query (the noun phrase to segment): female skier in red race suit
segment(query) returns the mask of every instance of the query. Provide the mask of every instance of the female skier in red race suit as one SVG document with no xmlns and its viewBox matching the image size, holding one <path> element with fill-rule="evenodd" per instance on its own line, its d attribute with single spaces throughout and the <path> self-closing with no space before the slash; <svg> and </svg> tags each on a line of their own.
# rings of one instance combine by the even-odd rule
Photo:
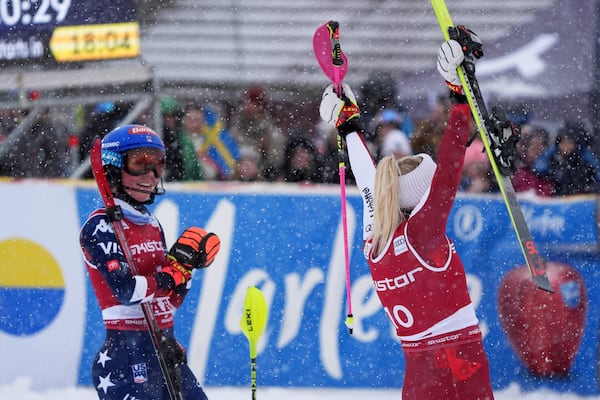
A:
<svg viewBox="0 0 600 400">
<path fill-rule="evenodd" d="M 470 110 L 463 96 L 452 106 L 444 135 L 437 152 L 437 164 L 428 154 L 417 154 L 396 159 L 393 155 L 383 158 L 376 167 L 363 138 L 359 111 L 352 90 L 344 83 L 342 96 L 338 96 L 330 85 L 324 92 L 320 108 L 321 118 L 336 126 L 346 143 L 350 164 L 363 200 L 363 250 L 370 269 L 376 292 L 388 318 L 395 328 L 406 359 L 406 367 L 402 392 L 402 400 L 493 400 L 488 361 L 482 342 L 482 338 L 474 308 L 467 289 L 465 270 L 452 242 L 446 235 L 446 226 L 460 182 L 466 145 L 470 136 Z M 464 55 L 457 42 L 445 42 L 439 51 L 440 71 L 447 82 L 457 85 L 456 67 L 463 61 Z"/>
</svg>

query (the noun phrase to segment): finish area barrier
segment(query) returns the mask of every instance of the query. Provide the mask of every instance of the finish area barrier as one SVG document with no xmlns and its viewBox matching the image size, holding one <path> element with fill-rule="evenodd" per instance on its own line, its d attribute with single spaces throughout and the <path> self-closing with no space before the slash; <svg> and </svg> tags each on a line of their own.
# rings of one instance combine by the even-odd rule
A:
<svg viewBox="0 0 600 400">
<path fill-rule="evenodd" d="M 345 326 L 346 305 L 344 249 L 338 186 L 267 184 L 167 184 L 167 195 L 157 197 L 152 208 L 164 227 L 169 247 L 187 226 L 200 226 L 221 236 L 221 251 L 209 269 L 194 272 L 192 289 L 176 316 L 176 334 L 186 348 L 191 368 L 206 386 L 240 386 L 248 384 L 248 343 L 239 325 L 247 286 L 258 286 L 265 295 L 270 315 L 258 346 L 261 386 L 400 388 L 405 364 L 399 344 L 377 298 L 362 250 L 362 202 L 356 190 L 348 190 L 347 206 L 354 327 L 352 336 Z M 540 253 L 547 260 L 556 295 L 529 288 L 516 272 L 525 263 L 502 199 L 494 195 L 467 196 L 459 194 L 447 227 L 468 273 L 469 290 L 478 315 L 490 361 L 494 389 L 501 390 L 516 382 L 526 391 L 544 387 L 557 391 L 590 395 L 599 393 L 597 375 L 600 283 L 600 261 L 597 244 L 597 199 L 593 195 L 554 200 L 520 196 L 521 206 Z M 91 385 L 91 363 L 105 336 L 100 312 L 87 277 L 78 242 L 79 229 L 89 213 L 101 203 L 93 182 L 20 181 L 0 183 L 2 196 L 0 212 L 0 344 L 5 362 L 0 363 L 0 385 L 28 375 L 39 388 Z"/>
</svg>

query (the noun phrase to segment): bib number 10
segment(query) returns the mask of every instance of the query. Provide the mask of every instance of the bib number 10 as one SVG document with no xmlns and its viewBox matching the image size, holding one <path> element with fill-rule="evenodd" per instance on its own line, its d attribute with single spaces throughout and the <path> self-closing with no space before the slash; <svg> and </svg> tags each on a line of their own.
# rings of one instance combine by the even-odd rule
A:
<svg viewBox="0 0 600 400">
<path fill-rule="evenodd" d="M 409 328 L 413 326 L 414 322 L 414 318 L 412 314 L 409 309 L 404 306 L 400 305 L 395 305 L 391 311 L 388 307 L 385 307 L 384 310 L 386 314 L 396 329 L 397 330 L 401 328 Z"/>
<path fill-rule="evenodd" d="M 415 324 L 414 316 L 408 308 L 402 305 L 396 305 L 391 309 L 388 307 L 383 307 L 386 314 L 396 330 L 403 328 L 410 328 Z M 481 301 L 483 293 L 483 286 L 480 279 L 476 276 L 471 274 L 466 275 L 469 294 L 473 305 L 476 309 Z M 488 331 L 488 327 L 485 320 L 480 320 L 479 323 L 483 336 L 485 337 Z"/>
</svg>

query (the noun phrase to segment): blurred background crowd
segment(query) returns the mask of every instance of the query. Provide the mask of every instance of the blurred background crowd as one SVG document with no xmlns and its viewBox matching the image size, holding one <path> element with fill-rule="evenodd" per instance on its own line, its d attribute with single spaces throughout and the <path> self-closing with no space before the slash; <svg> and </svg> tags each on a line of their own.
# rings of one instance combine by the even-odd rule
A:
<svg viewBox="0 0 600 400">
<path fill-rule="evenodd" d="M 287 40 L 289 51 L 305 52 L 307 39 L 297 32 L 312 31 L 330 15 L 342 14 L 344 34 L 355 35 L 343 44 L 352 53 L 351 70 L 353 88 L 359 100 L 367 140 L 375 160 L 392 153 L 397 157 L 424 152 L 434 156 L 446 123 L 451 100 L 447 94 L 416 93 L 428 97 L 426 104 L 407 101 L 406 92 L 419 91 L 420 83 L 408 85 L 397 76 L 416 76 L 435 69 L 435 49 L 442 40 L 429 4 L 409 1 L 349 2 L 346 11 L 321 2 L 306 0 L 294 6 L 278 1 L 265 10 L 257 2 L 245 1 L 237 7 L 206 1 L 153 1 L 137 3 L 144 57 L 156 63 L 151 67 L 164 74 L 159 87 L 148 87 L 141 77 L 138 91 L 146 100 L 133 99 L 125 87 L 117 84 L 94 88 L 80 87 L 81 102 L 66 91 L 76 84 L 76 69 L 63 71 L 65 81 L 53 92 L 21 87 L 0 94 L 0 177 L 90 179 L 89 156 L 92 139 L 126 123 L 147 124 L 163 137 L 168 153 L 167 182 L 213 181 L 339 183 L 336 131 L 322 123 L 317 112 L 321 94 L 315 79 L 316 60 L 297 59 L 277 72 L 278 63 L 265 61 L 268 51 L 284 51 L 274 44 L 266 46 L 274 34 Z M 554 111 L 552 123 L 537 115 L 544 107 L 538 102 L 504 104 L 509 119 L 521 127 L 521 138 L 517 145 L 520 156 L 513 179 L 515 190 L 543 196 L 560 196 L 600 192 L 599 140 L 593 140 L 595 107 L 578 114 L 580 96 L 566 96 L 554 104 L 553 110 L 570 109 L 563 117 Z M 461 19 L 483 29 L 480 36 L 490 44 L 488 56 L 502 57 L 503 35 L 512 28 L 514 38 L 543 30 L 542 24 L 552 24 L 546 14 L 562 20 L 567 29 L 573 22 L 581 25 L 588 14 L 562 16 L 571 9 L 552 0 L 526 0 L 505 6 L 461 0 L 451 6 Z M 481 141 L 475 140 L 466 153 L 461 190 L 470 193 L 491 193 L 499 191 Z M 125 68 L 106 60 L 83 79 L 100 85 L 102 71 L 107 75 Z M 239 49 L 232 48 L 233 64 L 225 53 L 215 60 L 203 56 L 213 45 L 228 48 L 230 40 Z M 559 71 L 564 79 L 556 80 L 551 75 L 549 59 L 540 79 L 569 87 L 569 73 Z M 281 31 L 281 14 L 296 13 L 295 29 Z M 19 77 L 24 69 L 17 63 L 2 62 L 0 73 L 11 67 Z M 578 35 L 579 47 L 593 45 L 585 31 Z M 571 45 L 564 41 L 555 51 L 566 57 Z M 268 81 L 249 81 L 241 75 L 269 76 Z M 198 86 L 187 74 L 196 73 L 206 84 Z M 385 53 L 370 48 L 369 40 L 386 48 Z M 276 76 L 283 71 L 296 82 Z M 393 15 L 406 16 L 401 26 Z M 56 70 L 56 64 L 43 66 L 50 72 Z M 302 78 L 311 82 L 310 87 L 302 87 Z M 431 81 L 435 78 L 423 75 L 420 81 Z M 321 79 L 323 90 L 327 80 L 316 70 Z M 382 67 L 366 76 L 373 66 Z M 507 43 L 511 51 L 519 44 Z M 50 80 L 41 70 L 42 81 Z M 354 179 L 350 170 L 346 180 Z M 262 16 L 255 21 L 253 12 Z M 481 15 L 494 15 L 490 20 Z"/>
<path fill-rule="evenodd" d="M 145 124 L 155 128 L 162 136 L 168 152 L 167 182 L 188 181 L 301 182 L 339 184 L 336 130 L 320 121 L 317 112 L 319 98 L 315 100 L 313 113 L 295 114 L 299 111 L 271 102 L 268 91 L 260 85 L 251 85 L 242 90 L 236 103 L 224 101 L 212 102 L 166 96 L 158 99 L 159 122 L 151 117 L 153 108 L 149 107 L 129 122 Z M 0 110 L 0 145 L 0 175 L 13 178 L 91 178 L 91 173 L 85 164 L 93 137 L 105 134 L 122 123 L 134 106 L 126 102 L 101 102 L 94 104 L 64 108 L 45 107 L 32 118 L 27 111 L 13 108 Z M 600 168 L 598 158 L 593 148 L 589 127 L 583 122 L 565 121 L 553 131 L 530 122 L 530 110 L 522 108 L 507 113 L 507 117 L 521 127 L 521 138 L 517 145 L 520 157 L 512 181 L 517 192 L 529 191 L 540 196 L 559 196 L 600 192 Z M 398 103 L 393 85 L 383 85 L 379 82 L 366 81 L 356 89 L 360 103 L 367 139 L 375 160 L 392 153 L 397 157 L 424 152 L 435 157 L 451 103 L 450 96 L 439 95 L 426 118 L 418 119 L 412 118 L 407 106 Z M 476 139 L 467 150 L 461 190 L 470 193 L 490 193 L 498 190 L 490 163 L 480 140 Z M 39 94 L 32 91 L 28 96 L 34 102 Z M 346 179 L 353 180 L 351 170 Z"/>
</svg>

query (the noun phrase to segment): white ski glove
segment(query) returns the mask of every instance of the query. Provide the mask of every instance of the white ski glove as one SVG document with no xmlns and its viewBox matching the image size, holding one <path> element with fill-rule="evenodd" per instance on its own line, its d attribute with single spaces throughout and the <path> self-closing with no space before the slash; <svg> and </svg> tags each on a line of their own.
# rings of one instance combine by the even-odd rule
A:
<svg viewBox="0 0 600 400">
<path fill-rule="evenodd" d="M 464 54 L 460 44 L 454 40 L 448 40 L 441 45 L 438 51 L 438 55 L 437 68 L 439 72 L 445 80 L 448 87 L 454 92 L 458 94 L 463 94 L 462 85 L 457 72 L 457 68 L 461 65 L 464 60 Z"/>
<path fill-rule="evenodd" d="M 362 130 L 360 122 L 360 111 L 357 105 L 355 96 L 350 88 L 347 84 L 342 84 L 342 95 L 340 96 L 333 90 L 333 85 L 329 85 L 323 93 L 319 109 L 321 118 L 330 125 L 334 125 L 338 128 L 338 132 L 343 136 L 351 132 Z"/>
</svg>

